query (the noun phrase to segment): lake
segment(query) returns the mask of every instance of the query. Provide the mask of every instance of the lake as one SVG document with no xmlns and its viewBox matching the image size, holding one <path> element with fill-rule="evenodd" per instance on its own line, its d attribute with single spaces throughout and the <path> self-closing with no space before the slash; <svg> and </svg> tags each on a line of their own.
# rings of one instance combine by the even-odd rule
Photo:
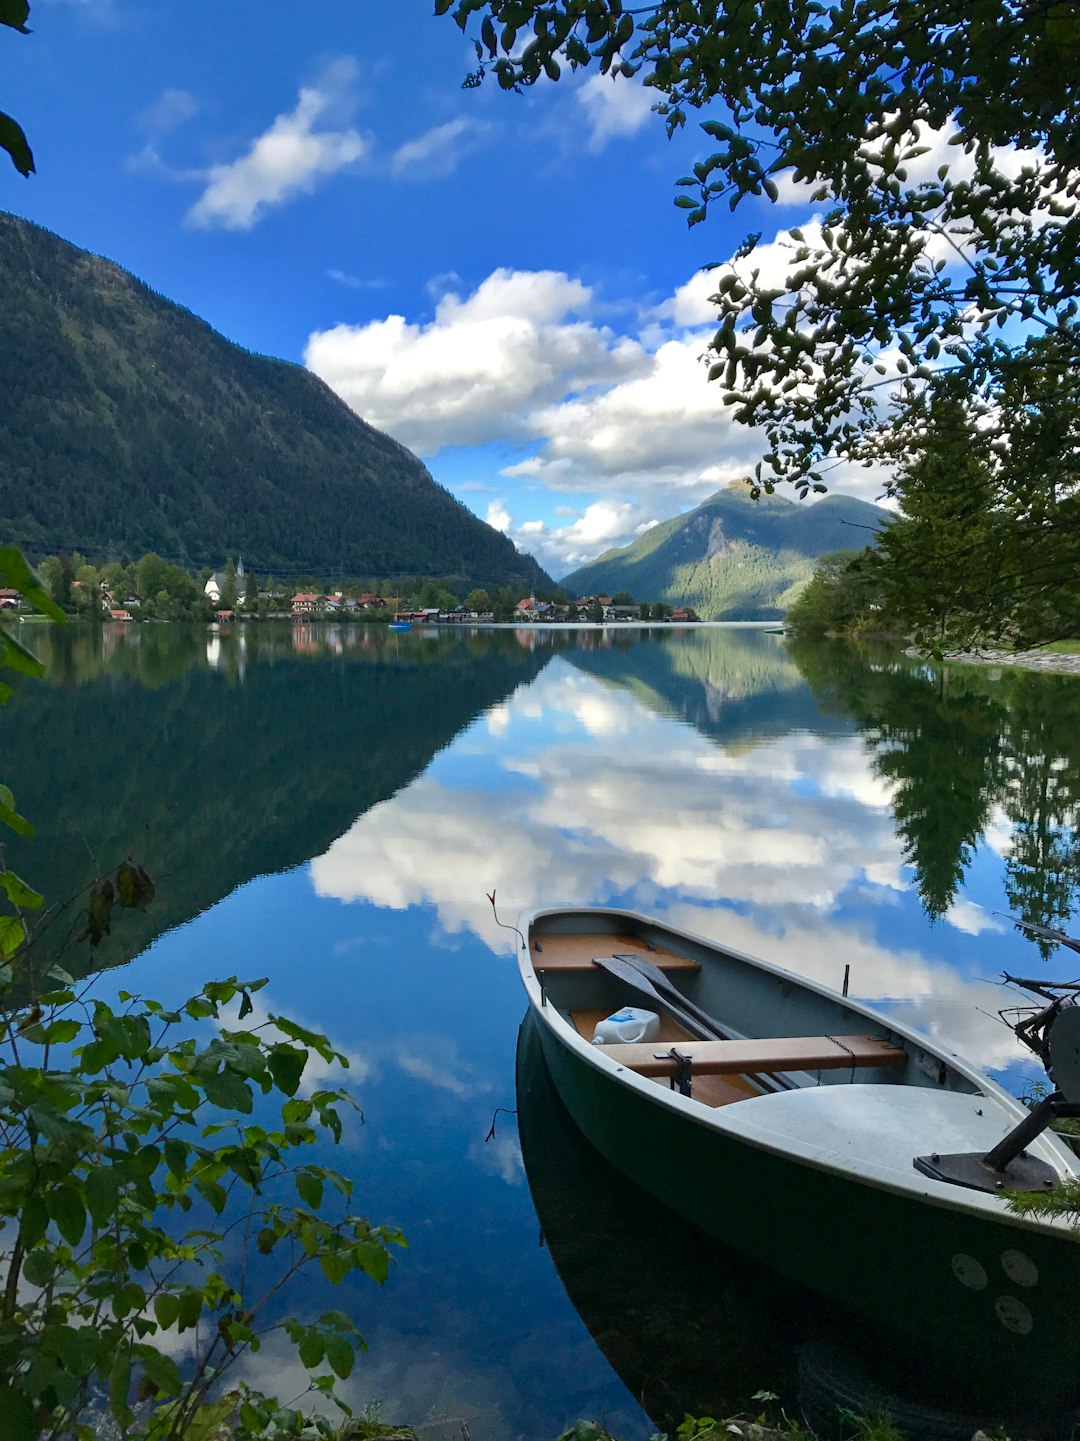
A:
<svg viewBox="0 0 1080 1441">
<path fill-rule="evenodd" d="M 945 674 L 901 656 L 790 644 L 779 635 L 743 628 L 413 630 L 279 623 L 214 633 L 195 627 L 22 628 L 49 666 L 45 682 L 22 683 L 1 716 L 3 776 L 39 835 L 8 846 L 10 863 L 52 900 L 77 894 L 95 872 L 133 853 L 157 877 L 158 899 L 145 914 L 125 915 L 97 955 L 102 985 L 176 1001 L 213 976 L 269 976 L 258 1001 L 328 1035 L 350 1058 L 349 1083 L 363 1111 L 329 1161 L 356 1178 L 360 1208 L 409 1238 L 384 1288 L 301 1279 L 288 1298 L 295 1312 L 348 1309 L 370 1344 L 344 1390 L 355 1404 L 436 1435 L 549 1441 L 578 1417 L 603 1418 L 618 1434 L 640 1439 L 681 1408 L 736 1404 L 785 1370 L 780 1331 L 765 1350 L 724 1345 L 732 1364 L 711 1368 L 690 1358 L 699 1312 L 686 1310 L 696 1275 L 734 1328 L 746 1314 L 738 1258 L 697 1255 L 696 1244 L 577 1149 L 524 1055 L 522 1096 L 531 1113 L 517 1118 L 516 1044 L 524 1009 L 510 933 L 499 928 L 485 894 L 495 890 L 501 920 L 539 903 L 628 905 L 838 987 L 849 964 L 851 992 L 931 1034 L 1020 1092 L 1039 1076 L 998 1014 L 1020 998 L 1000 983 L 1003 970 L 1052 978 L 1072 970 L 1017 931 L 1008 917 L 1065 926 L 1080 887 L 1080 679 L 955 667 Z M 272 1339 L 248 1365 L 248 1377 L 287 1398 L 301 1383 L 285 1346 Z M 41 960 L 60 952 L 61 926 L 42 941 Z"/>
</svg>

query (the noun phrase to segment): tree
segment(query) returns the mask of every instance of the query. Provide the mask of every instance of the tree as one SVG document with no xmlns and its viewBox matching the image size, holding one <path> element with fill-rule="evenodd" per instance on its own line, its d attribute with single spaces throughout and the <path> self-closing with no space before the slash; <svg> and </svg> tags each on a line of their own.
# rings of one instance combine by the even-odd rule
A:
<svg viewBox="0 0 1080 1441">
<path fill-rule="evenodd" d="M 231 558 L 226 562 L 218 605 L 221 610 L 234 610 L 238 603 L 237 575 L 235 564 Z"/>
<path fill-rule="evenodd" d="M 160 591 L 167 588 L 169 565 L 162 557 L 154 552 L 148 552 L 141 557 L 136 566 L 136 575 L 139 597 L 145 601 L 151 600 Z"/>
<path fill-rule="evenodd" d="M 1008 639 L 1022 646 L 1080 635 L 1080 598 L 1074 577 L 1080 573 L 1080 415 L 1065 373 L 1035 366 L 1029 373 L 1014 373 L 998 389 L 991 407 L 976 402 L 949 384 L 913 406 L 904 435 L 896 488 L 901 514 L 881 532 L 880 545 L 887 601 L 920 643 L 932 650 Z"/>
<path fill-rule="evenodd" d="M 475 588 L 469 592 L 465 599 L 464 603 L 467 609 L 479 613 L 484 613 L 491 610 L 491 602 L 488 592 L 482 588 Z"/>
<path fill-rule="evenodd" d="M 589 622 L 598 624 L 603 622 L 604 618 L 604 609 L 599 600 L 595 599 L 589 605 L 587 609 L 587 618 Z"/>
<path fill-rule="evenodd" d="M 34 160 L 24 132 L 14 119 L 0 111 L 0 147 L 7 152 L 19 173 L 26 177 L 35 171 Z M 26 0 L 0 0 L 0 23 L 24 35 L 30 34 L 26 22 L 29 16 L 29 5 Z"/>
<path fill-rule="evenodd" d="M 709 371 L 739 421 L 763 427 L 768 443 L 755 483 L 768 491 L 784 480 L 819 490 L 835 462 L 876 460 L 883 438 L 947 376 L 960 376 L 970 398 L 990 403 L 1019 376 L 1080 394 L 1076 291 L 1080 286 L 1080 85 L 1080 24 L 1073 8 L 1019 0 L 855 0 L 840 6 L 804 0 L 750 7 L 738 0 L 660 0 L 632 9 L 610 0 L 435 0 L 465 31 L 474 26 L 478 67 L 464 82 L 476 87 L 490 72 L 502 88 L 516 90 L 594 64 L 617 84 L 636 74 L 653 93 L 669 134 L 685 125 L 689 111 L 705 113 L 701 128 L 717 148 L 679 181 L 677 204 L 694 226 L 720 201 L 734 209 L 748 197 L 779 198 L 779 184 L 801 186 L 826 209 L 822 222 L 780 237 L 790 256 L 782 283 L 752 264 L 758 233 L 716 272 L 717 323 Z M 1049 435 L 1029 432 L 1036 469 L 1054 460 Z M 1015 409 L 999 419 L 1014 441 L 1026 428 Z M 1028 341 L 1041 335 L 1053 343 L 1033 350 Z"/>
<path fill-rule="evenodd" d="M 613 598 L 613 604 L 619 606 L 629 606 L 633 604 L 633 599 L 631 593 L 626 590 L 620 590 Z"/>
</svg>

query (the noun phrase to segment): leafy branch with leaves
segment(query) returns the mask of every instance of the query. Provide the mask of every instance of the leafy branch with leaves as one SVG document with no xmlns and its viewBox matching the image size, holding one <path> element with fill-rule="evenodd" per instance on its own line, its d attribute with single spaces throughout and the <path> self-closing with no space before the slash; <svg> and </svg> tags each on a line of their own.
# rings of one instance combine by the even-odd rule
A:
<svg viewBox="0 0 1080 1441">
<path fill-rule="evenodd" d="M 7 152 L 15 167 L 25 178 L 35 171 L 34 159 L 27 139 L 20 125 L 9 115 L 0 110 L 0 148 Z M 30 34 L 26 23 L 29 17 L 29 0 L 0 0 L 0 24 L 10 28 L 23 35 Z"/>
<path fill-rule="evenodd" d="M 341 1105 L 355 1105 L 345 1089 L 316 1088 L 304 1096 L 300 1085 L 310 1058 L 347 1065 L 325 1038 L 279 1015 L 245 1029 L 261 981 L 213 981 L 175 1010 L 122 991 L 116 1006 L 78 991 L 70 977 L 55 970 L 45 995 L 4 1018 L 0 1075 L 0 1215 L 8 1219 L 0 1245 L 0 1403 L 12 1440 L 92 1436 L 91 1417 L 105 1405 L 124 1436 L 169 1441 L 186 1435 L 203 1408 L 220 1400 L 225 1376 L 237 1360 L 277 1330 L 289 1337 L 307 1369 L 327 1368 L 310 1385 L 331 1398 L 335 1379 L 348 1377 L 363 1339 L 345 1311 L 330 1309 L 311 1322 L 276 1317 L 272 1302 L 301 1270 L 316 1265 L 333 1284 L 356 1272 L 382 1283 L 401 1235 L 350 1210 L 352 1180 L 306 1156 L 322 1135 L 341 1140 Z M 305 1422 L 298 1410 L 242 1386 L 227 1395 L 235 1435 L 295 1434 Z M 209 1021 L 220 1029 L 209 1041 L 190 1034 L 191 1024 Z M 276 1117 L 266 1118 L 259 1097 L 279 1096 Z M 234 1025 L 225 1023 L 232 1002 L 239 1002 Z M 338 1215 L 323 1214 L 332 1194 Z"/>
</svg>

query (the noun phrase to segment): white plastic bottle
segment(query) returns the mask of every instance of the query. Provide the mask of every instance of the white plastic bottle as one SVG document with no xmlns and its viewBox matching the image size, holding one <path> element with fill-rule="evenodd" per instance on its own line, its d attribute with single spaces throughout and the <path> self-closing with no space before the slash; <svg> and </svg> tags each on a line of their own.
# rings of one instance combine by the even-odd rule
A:
<svg viewBox="0 0 1080 1441">
<path fill-rule="evenodd" d="M 617 1012 L 597 1023 L 594 1030 L 593 1044 L 602 1045 L 617 1043 L 648 1042 L 656 1039 L 659 1033 L 659 1015 L 649 1010 L 630 1007 L 624 1007 Z"/>
</svg>

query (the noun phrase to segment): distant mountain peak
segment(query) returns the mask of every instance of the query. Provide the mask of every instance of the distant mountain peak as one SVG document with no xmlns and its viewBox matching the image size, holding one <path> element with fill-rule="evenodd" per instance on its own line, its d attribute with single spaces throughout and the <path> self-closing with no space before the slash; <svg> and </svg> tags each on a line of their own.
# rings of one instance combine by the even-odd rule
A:
<svg viewBox="0 0 1080 1441">
<path fill-rule="evenodd" d="M 737 480 L 727 484 L 690 512 L 662 523 L 627 547 L 607 553 L 564 578 L 562 584 L 569 592 L 586 593 L 629 591 L 636 599 L 694 607 L 703 618 L 764 619 L 781 617 L 811 575 L 818 555 L 841 549 L 860 549 L 870 540 L 873 530 L 888 520 L 888 511 L 852 497 L 835 494 L 805 505 L 778 493 L 752 500 L 749 481 Z"/>
</svg>

